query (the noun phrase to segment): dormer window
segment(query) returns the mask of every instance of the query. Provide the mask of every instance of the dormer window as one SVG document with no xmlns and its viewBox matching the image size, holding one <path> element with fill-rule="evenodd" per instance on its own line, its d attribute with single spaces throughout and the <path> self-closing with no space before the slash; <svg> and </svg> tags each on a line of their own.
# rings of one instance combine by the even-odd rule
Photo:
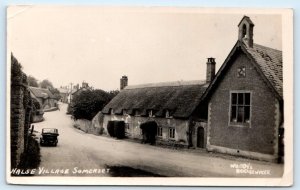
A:
<svg viewBox="0 0 300 190">
<path fill-rule="evenodd" d="M 127 113 L 125 109 L 123 109 L 123 115 L 127 115 Z"/>
<path fill-rule="evenodd" d="M 153 117 L 153 111 L 152 110 L 148 110 L 148 115 L 149 117 Z"/>
<path fill-rule="evenodd" d="M 165 112 L 165 117 L 167 118 L 171 118 L 170 112 L 171 111 L 167 110 Z"/>
<path fill-rule="evenodd" d="M 114 111 L 111 107 L 110 109 L 110 114 L 113 115 L 114 113 Z"/>
<path fill-rule="evenodd" d="M 138 109 L 134 109 L 133 111 L 133 115 L 136 116 L 140 116 L 140 111 Z"/>
</svg>

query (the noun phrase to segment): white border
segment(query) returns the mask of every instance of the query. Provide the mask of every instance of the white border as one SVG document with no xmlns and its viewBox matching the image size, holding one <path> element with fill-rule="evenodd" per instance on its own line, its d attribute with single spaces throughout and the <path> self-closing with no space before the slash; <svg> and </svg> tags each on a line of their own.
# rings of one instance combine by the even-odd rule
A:
<svg viewBox="0 0 300 190">
<path fill-rule="evenodd" d="M 278 14 L 282 15 L 282 32 L 283 68 L 283 72 L 284 107 L 285 119 L 284 123 L 285 129 L 285 156 L 284 173 L 282 178 L 202 178 L 198 177 L 188 178 L 183 177 L 177 178 L 168 177 L 164 178 L 159 178 L 111 177 L 28 177 L 11 177 L 9 169 L 10 167 L 10 88 L 10 47 L 7 41 L 7 79 L 6 89 L 7 94 L 6 99 L 6 135 L 6 171 L 7 183 L 14 184 L 67 185 L 129 185 L 174 186 L 291 186 L 293 183 L 293 104 L 293 13 L 292 9 L 265 9 L 225 8 L 185 8 L 163 7 L 152 7 L 150 8 L 158 12 L 177 12 L 202 13 L 213 14 L 217 13 L 228 14 Z M 114 8 L 108 7 L 108 9 L 121 9 L 125 11 L 138 8 L 136 7 L 113 7 Z M 141 12 L 146 7 L 140 7 Z"/>
</svg>

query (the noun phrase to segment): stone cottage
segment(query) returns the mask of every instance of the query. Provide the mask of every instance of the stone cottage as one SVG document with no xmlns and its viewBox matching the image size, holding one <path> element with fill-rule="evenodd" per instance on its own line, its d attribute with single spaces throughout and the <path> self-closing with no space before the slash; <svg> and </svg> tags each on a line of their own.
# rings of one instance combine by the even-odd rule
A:
<svg viewBox="0 0 300 190">
<path fill-rule="evenodd" d="M 208 151 L 215 151 L 265 160 L 276 161 L 279 157 L 283 155 L 283 146 L 281 137 L 283 136 L 283 87 L 282 64 L 282 52 L 277 50 L 254 43 L 253 34 L 254 23 L 245 15 L 238 25 L 238 40 L 201 99 L 208 101 L 208 114 L 207 147 Z"/>
<path fill-rule="evenodd" d="M 156 142 L 175 145 L 179 144 L 185 146 L 192 146 L 201 148 L 205 148 L 206 144 L 206 126 L 207 106 L 204 102 L 200 103 L 200 98 L 205 91 L 215 74 L 215 62 L 214 58 L 208 58 L 207 65 L 207 77 L 206 81 L 186 81 L 168 82 L 152 84 L 147 84 L 131 86 L 126 86 L 128 83 L 127 75 L 122 77 L 120 83 L 120 93 L 107 104 L 102 110 L 103 118 L 103 127 L 106 129 L 108 122 L 112 120 L 124 121 L 126 126 L 126 135 L 131 138 L 142 139 L 142 135 L 141 124 L 151 121 L 157 122 Z"/>
<path fill-rule="evenodd" d="M 33 87 L 29 87 L 30 93 L 32 98 L 35 98 L 40 104 L 43 109 L 47 109 L 51 108 L 56 107 L 57 100 L 56 100 L 54 96 L 48 89 Z"/>
</svg>

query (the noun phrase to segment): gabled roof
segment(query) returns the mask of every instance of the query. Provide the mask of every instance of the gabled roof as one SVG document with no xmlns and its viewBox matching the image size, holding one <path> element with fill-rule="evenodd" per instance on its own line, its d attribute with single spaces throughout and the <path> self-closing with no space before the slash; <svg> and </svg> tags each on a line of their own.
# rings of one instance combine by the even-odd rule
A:
<svg viewBox="0 0 300 190">
<path fill-rule="evenodd" d="M 55 98 L 53 94 L 47 89 L 42 88 L 32 87 L 30 85 L 29 89 L 34 96 L 38 98 L 42 98 L 46 99 L 49 98 L 53 98 L 51 99 Z"/>
<path fill-rule="evenodd" d="M 278 99 L 283 100 L 283 88 L 282 65 L 282 51 L 274 49 L 260 45 L 254 43 L 252 48 L 246 46 L 242 41 L 237 41 L 235 45 L 221 67 L 215 77 L 213 81 L 212 81 L 201 99 L 205 99 L 211 92 L 214 87 L 217 83 L 222 77 L 229 62 L 232 57 L 238 50 L 242 50 L 253 63 L 262 77 L 266 82 L 272 91 Z"/>
<path fill-rule="evenodd" d="M 199 104 L 201 97 L 208 85 L 201 81 L 184 82 L 180 82 L 163 83 L 131 86 L 129 86 L 124 89 L 115 97 L 103 108 L 102 113 L 106 114 L 110 113 L 110 109 L 113 109 L 115 114 L 121 114 L 125 109 L 127 113 L 133 113 L 135 109 L 140 111 L 140 113 L 146 113 L 148 109 L 153 111 L 153 115 L 159 116 L 163 116 L 163 114 L 167 109 L 173 117 L 178 118 L 188 118 Z"/>
<path fill-rule="evenodd" d="M 254 25 L 254 24 L 248 16 L 244 16 L 239 23 L 238 26 L 245 20 L 249 23 L 249 24 Z"/>
</svg>

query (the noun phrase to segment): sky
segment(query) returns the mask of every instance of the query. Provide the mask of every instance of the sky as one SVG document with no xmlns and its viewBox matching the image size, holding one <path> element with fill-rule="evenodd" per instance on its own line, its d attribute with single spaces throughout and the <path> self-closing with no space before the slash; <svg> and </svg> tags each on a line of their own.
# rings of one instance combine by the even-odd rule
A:
<svg viewBox="0 0 300 190">
<path fill-rule="evenodd" d="M 126 7 L 76 6 L 14 6 L 7 9 L 7 40 L 8 52 L 12 52 L 22 65 L 25 73 L 33 76 L 39 80 L 48 79 L 57 87 L 86 82 L 95 88 L 106 90 L 114 90 L 120 88 L 120 79 L 123 75 L 127 75 L 129 85 L 172 81 L 205 80 L 206 72 L 206 62 L 208 57 L 215 57 L 217 62 L 216 69 L 220 67 L 238 39 L 238 23 L 246 13 L 254 23 L 254 43 L 282 50 L 282 24 L 281 16 L 275 12 L 269 13 L 262 11 L 257 12 L 242 10 L 227 10 L 191 8 Z"/>
</svg>

